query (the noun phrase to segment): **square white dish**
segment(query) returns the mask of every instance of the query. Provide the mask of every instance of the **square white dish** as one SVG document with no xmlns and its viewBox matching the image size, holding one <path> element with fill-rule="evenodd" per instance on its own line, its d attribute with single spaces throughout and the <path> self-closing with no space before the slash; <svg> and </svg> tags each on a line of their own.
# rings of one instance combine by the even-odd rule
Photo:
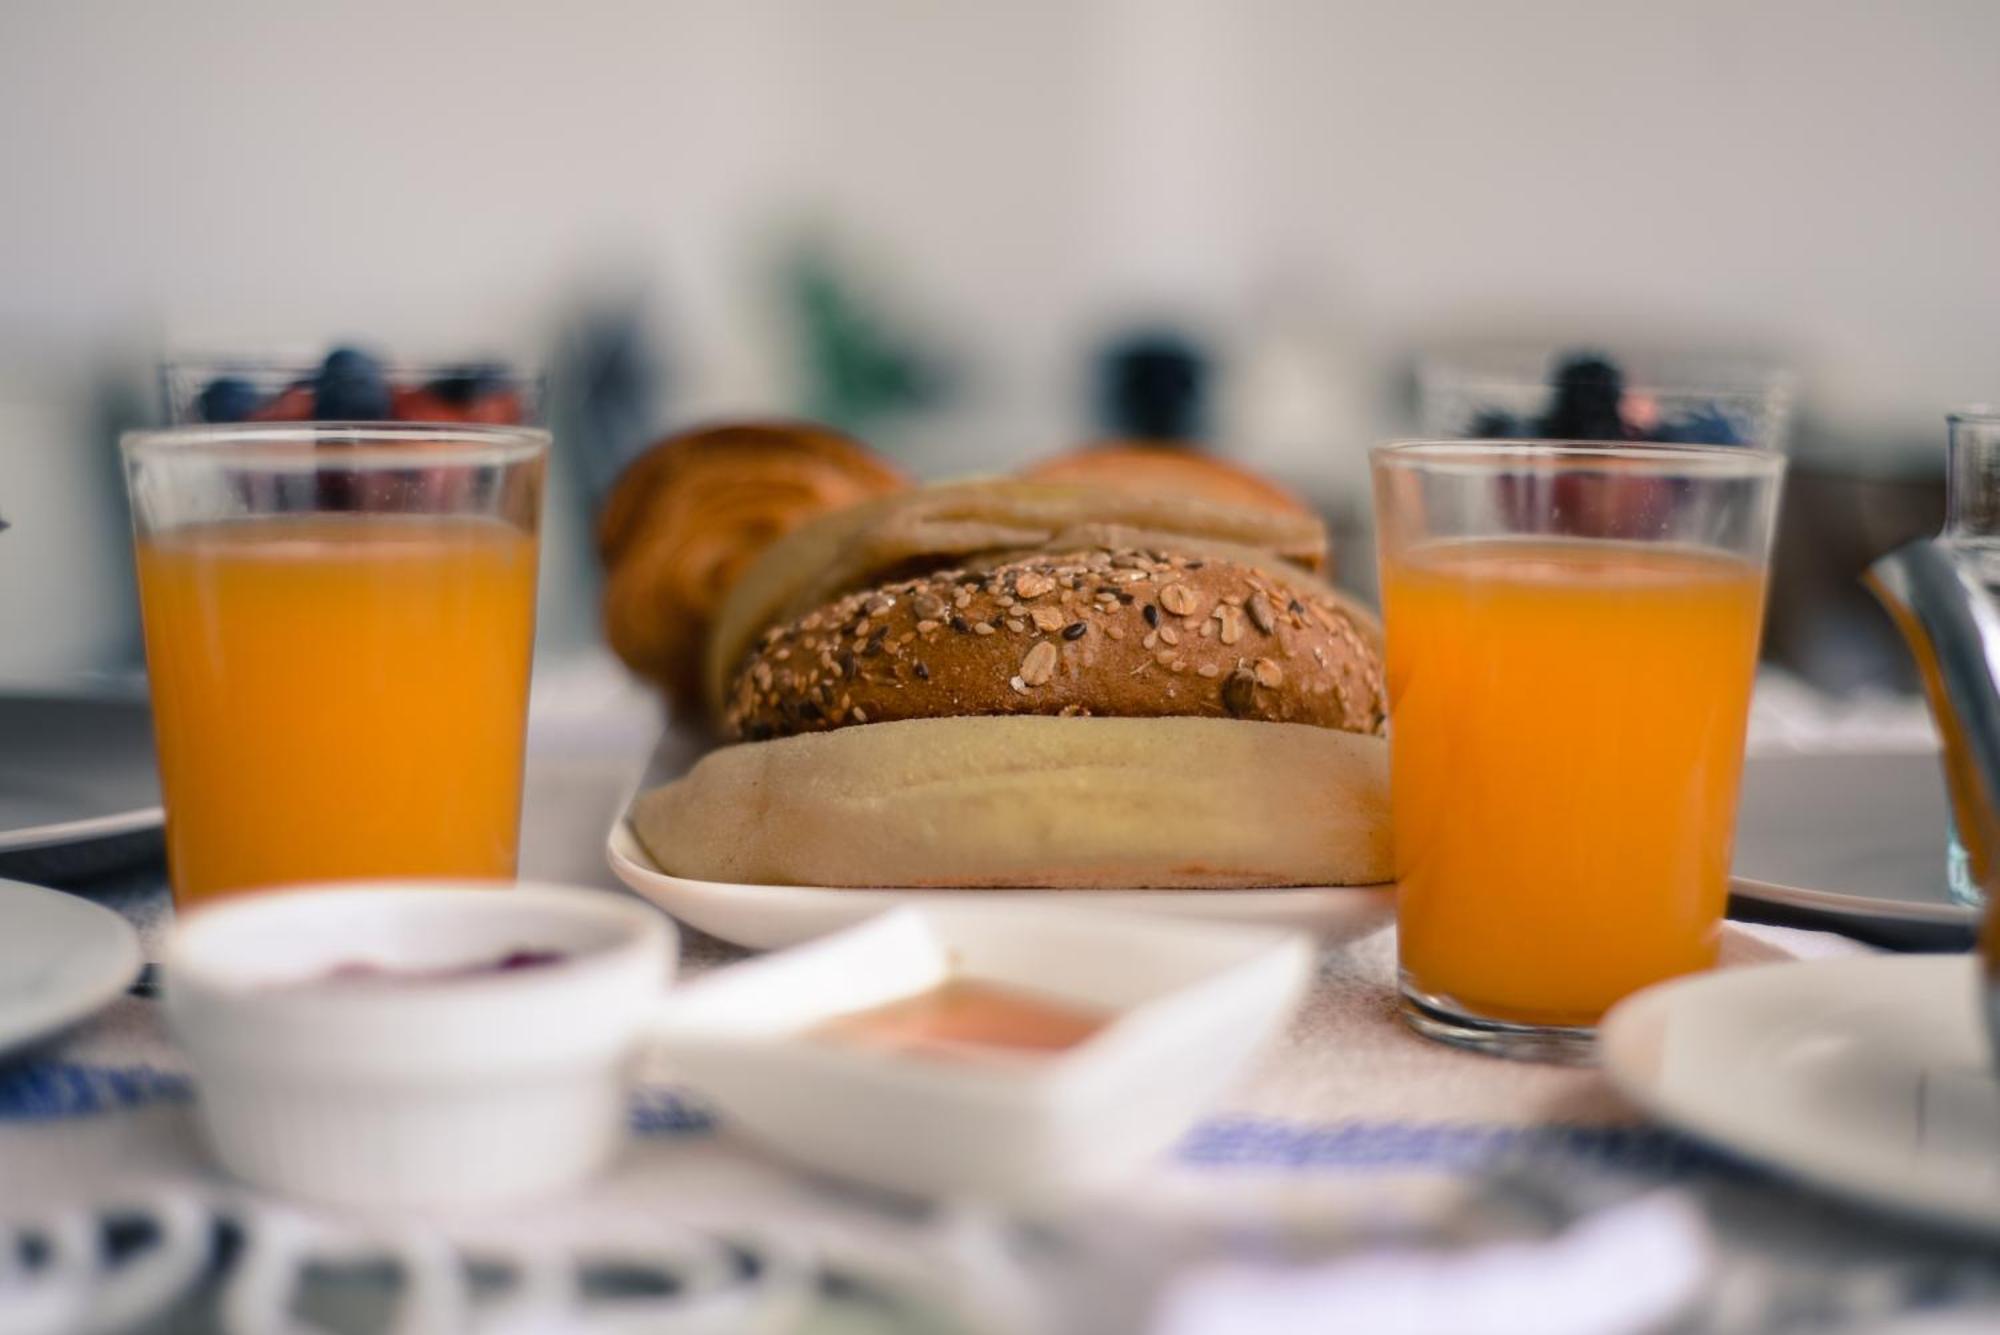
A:
<svg viewBox="0 0 2000 1335">
<path fill-rule="evenodd" d="M 1090 1189 L 1166 1148 L 1232 1083 L 1291 1014 L 1308 982 L 1314 953 L 1308 938 L 1296 932 L 1083 910 L 1052 915 L 1021 904 L 959 902 L 897 910 L 809 945 L 718 971 L 678 990 L 664 1003 L 652 1032 L 679 1074 L 748 1136 L 811 1168 L 870 1185 L 939 1198 L 970 1197 L 1027 1205 Z M 992 983 L 1114 1013 L 1106 1027 L 1073 1048 L 1038 1059 L 991 1064 L 885 1052 L 812 1033 L 827 1020 L 930 990 L 950 977 Z"/>
</svg>

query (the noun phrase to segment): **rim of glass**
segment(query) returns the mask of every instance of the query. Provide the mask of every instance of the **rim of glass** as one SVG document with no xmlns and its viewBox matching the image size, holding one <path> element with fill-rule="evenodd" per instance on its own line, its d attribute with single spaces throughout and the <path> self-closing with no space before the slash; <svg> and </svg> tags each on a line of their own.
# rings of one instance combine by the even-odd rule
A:
<svg viewBox="0 0 2000 1335">
<path fill-rule="evenodd" d="M 256 465 L 300 467 L 336 463 L 341 469 L 424 467 L 505 466 L 547 453 L 552 439 L 548 429 L 521 425 L 354 421 L 204 424 L 124 432 L 119 444 L 128 461 L 185 458 Z M 318 447 L 340 443 L 367 444 L 367 450 L 324 452 Z"/>
<path fill-rule="evenodd" d="M 1379 465 L 1404 467 L 1423 466 L 1491 471 L 1495 466 L 1560 467 L 1616 462 L 1622 470 L 1669 475 L 1696 473 L 1735 476 L 1774 474 L 1785 468 L 1786 456 L 1780 451 L 1763 447 L 1603 441 L 1416 439 L 1387 442 L 1370 450 L 1371 459 Z"/>
<path fill-rule="evenodd" d="M 1947 424 L 1990 425 L 2000 425 L 2000 404 L 1984 403 L 1975 403 L 1956 408 L 1946 414 Z"/>
</svg>

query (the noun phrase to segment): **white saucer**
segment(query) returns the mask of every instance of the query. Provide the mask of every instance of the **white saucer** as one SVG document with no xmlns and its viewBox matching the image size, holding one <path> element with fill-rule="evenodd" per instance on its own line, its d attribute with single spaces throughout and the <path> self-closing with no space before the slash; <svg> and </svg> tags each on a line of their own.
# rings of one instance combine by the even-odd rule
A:
<svg viewBox="0 0 2000 1335">
<path fill-rule="evenodd" d="M 1876 957 L 1767 965 L 1693 976 L 1646 990 L 1615 1007 L 1599 1030 L 1600 1059 L 1620 1091 L 1663 1120 L 1722 1147 L 1863 1203 L 1938 1225 L 2000 1235 L 2000 1084 L 1983 1023 L 1975 960 L 1961 956 Z"/>
<path fill-rule="evenodd" d="M 731 884 L 686 879 L 659 871 L 622 817 L 612 827 L 608 841 L 608 859 L 616 877 L 680 921 L 726 941 L 756 949 L 784 948 L 847 927 L 901 905 L 1004 900 L 1081 903 L 1106 910 L 1141 910 L 1254 925 L 1294 928 L 1331 941 L 1348 940 L 1386 924 L 1394 916 L 1392 885 L 1212 891 L 1168 890 L 962 890 L 864 889 Z"/>
<path fill-rule="evenodd" d="M 70 894 L 12 881 L 0 881 L 0 1055 L 52 1034 L 84 1018 L 122 994 L 139 974 L 143 961 L 137 936 L 128 922 L 115 912 Z"/>
</svg>

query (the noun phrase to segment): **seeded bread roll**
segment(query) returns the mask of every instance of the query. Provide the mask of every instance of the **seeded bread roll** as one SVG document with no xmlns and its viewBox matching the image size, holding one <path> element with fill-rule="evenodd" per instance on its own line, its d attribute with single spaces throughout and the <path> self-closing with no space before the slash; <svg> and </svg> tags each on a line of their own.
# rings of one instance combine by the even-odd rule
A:
<svg viewBox="0 0 2000 1335">
<path fill-rule="evenodd" d="M 1297 725 L 1194 718 L 1107 719 L 1016 717 L 919 719 L 724 747 L 710 753 L 681 779 L 640 796 L 629 817 L 640 841 L 663 870 L 689 878 L 757 884 L 930 887 L 1191 888 L 1370 884 L 1390 880 L 1386 741 L 1377 737 Z"/>
<path fill-rule="evenodd" d="M 1067 483 L 990 479 L 927 486 L 823 515 L 772 544 L 742 573 L 719 609 L 705 655 L 706 689 L 715 712 L 723 712 L 734 675 L 764 629 L 796 619 L 844 594 L 943 568 L 988 565 L 1007 554 L 1126 547 L 1219 556 L 1272 567 L 1321 568 L 1326 550 L 1326 531 L 1317 519 L 1187 498 Z"/>
<path fill-rule="evenodd" d="M 1378 630 L 1371 616 L 1300 572 L 1286 577 L 1226 559 L 1122 550 L 1030 556 L 983 572 L 946 570 L 849 594 L 765 634 L 736 677 L 724 717 L 729 734 L 754 740 L 888 721 L 957 715 L 1190 716 L 1306 724 L 1369 735 L 1380 731 L 1385 716 Z"/>
</svg>

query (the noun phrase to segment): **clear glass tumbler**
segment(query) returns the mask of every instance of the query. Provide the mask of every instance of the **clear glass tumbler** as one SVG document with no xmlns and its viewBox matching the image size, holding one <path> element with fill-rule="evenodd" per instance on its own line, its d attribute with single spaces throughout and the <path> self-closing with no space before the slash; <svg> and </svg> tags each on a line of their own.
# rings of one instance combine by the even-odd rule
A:
<svg viewBox="0 0 2000 1335">
<path fill-rule="evenodd" d="M 539 514 L 549 436 L 533 428 L 450 425 L 328 423 L 191 427 L 130 434 L 122 441 L 136 533 L 137 570 L 165 810 L 169 873 L 177 903 L 305 880 L 427 875 L 504 880 L 516 872 L 526 705 L 533 641 Z"/>
<path fill-rule="evenodd" d="M 381 360 L 357 349 L 342 349 L 319 361 L 247 357 L 221 359 L 177 358 L 161 363 L 160 376 L 169 423 L 176 425 L 218 424 L 241 421 L 270 423 L 324 420 L 367 420 L 505 425 L 536 424 L 542 400 L 541 378 L 501 361 L 425 362 Z"/>
<path fill-rule="evenodd" d="M 1615 1001 L 1648 984 L 1713 965 L 1726 901 L 1737 797 L 1783 456 L 1736 447 L 1526 442 L 1409 442 L 1377 449 L 1372 459 L 1385 617 L 1402 1010 L 1422 1034 L 1505 1055 L 1577 1060 L 1588 1056 L 1596 1022 Z"/>
<path fill-rule="evenodd" d="M 1940 537 L 1954 548 L 1960 564 L 1975 571 L 1989 593 L 2000 597 L 2000 409 L 1980 407 L 1947 415 L 1946 522 Z M 1949 827 L 1947 850 L 1947 891 L 1953 901 L 1974 908 L 1983 907 L 1984 896 L 1970 870 L 1969 861 L 1954 824 Z"/>
</svg>

